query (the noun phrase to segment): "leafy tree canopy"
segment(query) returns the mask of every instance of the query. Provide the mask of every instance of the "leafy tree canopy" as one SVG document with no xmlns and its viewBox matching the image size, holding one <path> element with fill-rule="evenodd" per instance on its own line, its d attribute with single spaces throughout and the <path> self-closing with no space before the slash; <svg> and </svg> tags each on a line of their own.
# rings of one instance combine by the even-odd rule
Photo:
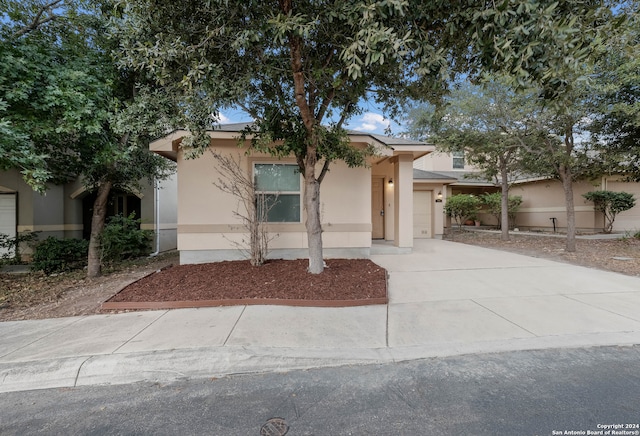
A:
<svg viewBox="0 0 640 436">
<path fill-rule="evenodd" d="M 110 1 L 58 0 L 33 0 L 21 1 L 3 0 L 8 11 L 0 24 L 0 51 L 3 61 L 0 65 L 0 131 L 6 135 L 0 135 L 0 169 L 18 168 L 34 189 L 44 191 L 48 182 L 63 183 L 80 176 L 87 189 L 99 192 L 93 208 L 89 249 L 88 276 L 93 277 L 100 273 L 100 238 L 106 214 L 105 206 L 111 189 L 118 188 L 129 191 L 140 186 L 141 180 L 162 178 L 169 175 L 173 168 L 166 160 L 147 151 L 148 141 L 181 124 L 179 96 L 165 94 L 155 81 L 137 72 L 118 67 L 112 55 L 117 43 L 107 32 L 107 24 L 124 20 Z"/>
<path fill-rule="evenodd" d="M 593 121 L 589 127 L 595 147 L 600 151 L 600 155 L 607 171 L 611 173 L 621 173 L 636 181 L 640 180 L 640 14 L 638 2 L 628 2 L 621 12 L 630 18 L 626 26 L 620 27 L 605 40 L 603 52 L 594 72 Z"/>
<path fill-rule="evenodd" d="M 124 65 L 153 74 L 166 88 L 194 90 L 199 94 L 201 109 L 193 109 L 194 119 L 202 121 L 225 106 L 240 105 L 255 119 L 257 129 L 251 132 L 257 146 L 270 144 L 272 140 L 285 140 L 282 146 L 268 149 L 275 154 L 293 153 L 305 178 L 305 203 L 310 252 L 310 272 L 322 272 L 322 249 L 319 204 L 319 185 L 326 173 L 330 160 L 343 159 L 354 166 L 363 163 L 364 158 L 348 148 L 342 124 L 356 113 L 364 99 L 381 104 L 392 118 L 407 98 L 436 99 L 443 94 L 451 77 L 460 71 L 477 78 L 485 70 L 500 70 L 508 73 L 519 84 L 535 82 L 540 84 L 548 95 L 558 95 L 572 84 L 563 80 L 563 72 L 581 64 L 589 54 L 591 42 L 611 18 L 611 11 L 599 1 L 504 0 L 499 2 L 463 2 L 408 0 L 293 1 L 217 0 L 120 0 L 117 7 L 127 19 L 118 25 Z M 209 144 L 202 126 L 188 145 Z M 316 163 L 324 161 L 322 168 L 316 175 Z"/>
<path fill-rule="evenodd" d="M 171 102 L 156 90 L 151 89 L 127 71 L 118 71 L 111 56 L 112 42 L 104 36 L 105 22 L 101 5 L 62 0 L 47 2 L 34 0 L 25 2 L 4 1 L 9 10 L 0 28 L 0 50 L 3 61 L 0 67 L 0 130 L 0 165 L 3 169 L 20 168 L 27 182 L 39 191 L 45 189 L 46 182 L 61 183 L 83 174 L 86 184 L 91 188 L 108 179 L 116 186 L 129 189 L 142 178 L 158 174 L 156 170 L 165 166 L 160 160 L 143 151 L 144 140 L 167 129 L 168 125 L 166 114 Z"/>
</svg>

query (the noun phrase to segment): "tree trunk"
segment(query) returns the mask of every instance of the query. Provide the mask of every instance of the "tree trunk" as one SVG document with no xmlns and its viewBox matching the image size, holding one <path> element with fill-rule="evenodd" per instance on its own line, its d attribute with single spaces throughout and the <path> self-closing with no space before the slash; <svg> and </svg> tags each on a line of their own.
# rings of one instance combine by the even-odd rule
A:
<svg viewBox="0 0 640 436">
<path fill-rule="evenodd" d="M 307 216 L 306 219 L 306 225 L 309 253 L 309 264 L 308 271 L 312 274 L 320 274 L 324 271 L 323 251 L 322 232 L 320 212 L 320 183 L 317 179 L 315 173 L 315 168 L 317 161 L 317 137 L 314 131 L 307 145 L 307 153 L 305 157 L 304 174 L 305 183 L 304 202 Z"/>
<path fill-rule="evenodd" d="M 561 165 L 559 172 L 563 187 L 565 197 L 567 228 L 566 245 L 565 250 L 568 252 L 576 252 L 576 237 L 575 212 L 573 191 L 572 174 L 570 167 L 566 165 Z"/>
<path fill-rule="evenodd" d="M 309 265 L 308 269 L 309 273 L 316 274 L 322 273 L 324 269 L 323 252 L 322 232 L 320 216 L 320 184 L 313 178 L 307 179 L 305 176 L 305 189 L 304 198 L 307 215 L 306 224 L 309 252 Z"/>
<path fill-rule="evenodd" d="M 100 237 L 104 227 L 106 216 L 106 208 L 107 202 L 112 186 L 112 182 L 105 182 L 99 185 L 97 196 L 93 206 L 93 212 L 91 224 L 91 231 L 89 245 L 87 278 L 95 278 L 101 274 L 101 264 L 100 247 L 101 249 Z"/>
<path fill-rule="evenodd" d="M 500 162 L 501 180 L 501 240 L 505 241 L 509 241 L 510 237 L 509 232 L 509 210 L 508 208 L 509 204 L 508 197 L 509 193 L 508 174 L 506 163 L 502 158 Z"/>
</svg>

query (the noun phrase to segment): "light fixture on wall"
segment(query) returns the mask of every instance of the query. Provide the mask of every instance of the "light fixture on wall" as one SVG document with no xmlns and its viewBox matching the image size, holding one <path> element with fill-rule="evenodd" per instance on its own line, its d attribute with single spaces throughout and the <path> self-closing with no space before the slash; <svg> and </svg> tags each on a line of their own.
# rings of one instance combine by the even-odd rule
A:
<svg viewBox="0 0 640 436">
<path fill-rule="evenodd" d="M 388 184 L 391 186 L 393 186 L 393 179 L 389 179 Z"/>
<path fill-rule="evenodd" d="M 437 199 L 438 199 L 442 200 L 443 196 L 442 191 L 439 191 L 437 194 Z"/>
</svg>

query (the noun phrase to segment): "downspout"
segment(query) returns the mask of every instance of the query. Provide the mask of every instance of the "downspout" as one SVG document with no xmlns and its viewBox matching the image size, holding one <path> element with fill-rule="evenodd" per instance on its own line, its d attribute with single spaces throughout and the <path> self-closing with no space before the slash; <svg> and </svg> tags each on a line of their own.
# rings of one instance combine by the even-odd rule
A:
<svg viewBox="0 0 640 436">
<path fill-rule="evenodd" d="M 159 208 L 160 202 L 160 189 L 159 182 L 156 178 L 154 181 L 155 206 L 155 215 L 154 219 L 155 225 L 155 252 L 151 253 L 148 257 L 153 257 L 157 256 L 160 252 L 160 206 Z"/>
</svg>

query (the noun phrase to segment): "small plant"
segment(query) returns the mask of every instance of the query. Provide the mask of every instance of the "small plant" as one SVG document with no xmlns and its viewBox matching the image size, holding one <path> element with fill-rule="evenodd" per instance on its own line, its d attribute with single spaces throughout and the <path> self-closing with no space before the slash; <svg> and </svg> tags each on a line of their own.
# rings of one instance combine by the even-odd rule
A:
<svg viewBox="0 0 640 436">
<path fill-rule="evenodd" d="M 135 212 L 128 216 L 124 216 L 120 214 L 109 218 L 105 226 L 101 236 L 101 258 L 103 262 L 117 262 L 126 259 L 145 256 L 149 254 L 154 232 L 150 230 L 144 230 L 140 229 L 141 220 L 135 218 Z"/>
<path fill-rule="evenodd" d="M 466 220 L 477 216 L 481 205 L 480 199 L 470 194 L 458 194 L 452 196 L 447 199 L 447 203 L 445 205 L 445 212 L 448 216 L 453 218 L 460 229 Z"/>
<path fill-rule="evenodd" d="M 594 203 L 595 209 L 603 213 L 605 220 L 605 224 L 603 229 L 604 233 L 611 233 L 616 215 L 621 212 L 631 209 L 635 206 L 635 200 L 632 194 L 625 192 L 616 192 L 603 190 L 605 191 L 591 191 L 582 195 L 585 199 Z"/>
<path fill-rule="evenodd" d="M 487 208 L 489 213 L 497 219 L 497 225 L 500 230 L 501 226 L 502 195 L 499 191 L 494 193 L 486 193 L 482 195 L 481 200 L 483 205 Z M 521 196 L 508 196 L 508 210 L 509 228 L 511 229 L 515 227 L 515 221 L 516 215 L 523 201 Z"/>
<path fill-rule="evenodd" d="M 38 244 L 35 248 L 31 269 L 37 271 L 42 270 L 45 274 L 49 274 L 83 268 L 86 264 L 88 252 L 88 241 L 80 239 L 58 239 L 54 237 L 49 237 Z"/>
<path fill-rule="evenodd" d="M 20 250 L 23 243 L 32 244 L 37 240 L 38 232 L 25 232 L 17 234 L 15 237 L 10 237 L 6 234 L 0 233 L 0 251 L 4 251 L 4 253 L 0 253 L 0 264 L 19 264 L 22 260 L 21 252 Z"/>
<path fill-rule="evenodd" d="M 217 171 L 222 175 L 213 185 L 225 193 L 230 194 L 238 200 L 238 209 L 233 212 L 234 216 L 240 219 L 243 227 L 248 234 L 248 238 L 243 236 L 240 242 L 232 240 L 229 241 L 248 257 L 252 266 L 260 266 L 266 262 L 269 251 L 269 244 L 277 235 L 270 234 L 268 230 L 268 220 L 269 212 L 278 202 L 278 194 L 265 194 L 257 191 L 256 182 L 253 177 L 248 175 L 242 164 L 242 157 L 239 155 L 237 160 L 232 157 L 219 154 L 210 149 L 211 153 L 214 158 Z"/>
</svg>

